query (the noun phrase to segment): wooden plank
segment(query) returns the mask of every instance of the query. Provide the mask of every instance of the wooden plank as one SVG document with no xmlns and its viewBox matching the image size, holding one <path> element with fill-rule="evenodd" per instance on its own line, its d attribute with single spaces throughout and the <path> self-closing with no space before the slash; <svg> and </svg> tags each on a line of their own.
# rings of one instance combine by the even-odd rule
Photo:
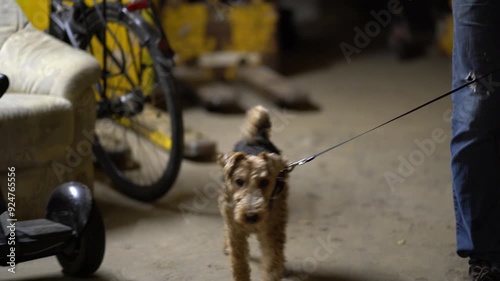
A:
<svg viewBox="0 0 500 281">
<path fill-rule="evenodd" d="M 306 92 L 290 83 L 288 79 L 270 68 L 266 66 L 256 66 L 254 67 L 240 67 L 236 70 L 238 78 L 243 81 L 262 92 L 277 104 L 281 106 L 293 109 L 311 109 L 316 108 L 310 101 Z"/>
<path fill-rule="evenodd" d="M 234 86 L 229 83 L 217 82 L 212 82 L 199 87 L 196 91 L 203 105 L 207 110 L 222 113 L 242 113 L 246 111 L 239 105 L 238 101 L 238 97 Z"/>
</svg>

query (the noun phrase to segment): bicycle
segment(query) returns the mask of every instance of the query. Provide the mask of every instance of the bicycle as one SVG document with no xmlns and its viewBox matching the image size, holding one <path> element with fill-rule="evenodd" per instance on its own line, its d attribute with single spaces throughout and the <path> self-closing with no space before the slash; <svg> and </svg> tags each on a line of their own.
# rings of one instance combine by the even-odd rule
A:
<svg viewBox="0 0 500 281">
<path fill-rule="evenodd" d="M 97 103 L 96 137 L 93 151 L 98 164 L 120 192 L 141 201 L 150 201 L 160 198 L 170 190 L 179 172 L 182 159 L 183 145 L 183 123 L 180 103 L 170 71 L 173 66 L 173 54 L 157 14 L 157 8 L 151 0 L 143 0 L 126 2 L 122 0 L 97 2 L 93 0 L 93 5 L 89 5 L 83 0 L 51 0 L 50 26 L 48 33 L 76 47 L 87 51 L 101 59 L 102 80 L 95 88 Z M 158 108 L 166 110 L 169 119 L 170 137 L 158 132 L 151 124 L 158 123 L 165 127 L 165 116 L 159 112 Z"/>
</svg>

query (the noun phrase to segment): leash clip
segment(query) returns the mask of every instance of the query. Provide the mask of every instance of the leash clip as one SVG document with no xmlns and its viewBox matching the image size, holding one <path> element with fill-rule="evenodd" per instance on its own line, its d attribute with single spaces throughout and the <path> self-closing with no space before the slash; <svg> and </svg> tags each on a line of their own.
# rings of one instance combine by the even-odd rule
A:
<svg viewBox="0 0 500 281">
<path fill-rule="evenodd" d="M 295 168 L 295 167 L 303 165 L 315 159 L 316 156 L 314 155 L 312 156 L 310 156 L 298 161 L 292 162 L 288 164 L 284 171 L 288 172 L 286 173 L 291 173 Z"/>
</svg>

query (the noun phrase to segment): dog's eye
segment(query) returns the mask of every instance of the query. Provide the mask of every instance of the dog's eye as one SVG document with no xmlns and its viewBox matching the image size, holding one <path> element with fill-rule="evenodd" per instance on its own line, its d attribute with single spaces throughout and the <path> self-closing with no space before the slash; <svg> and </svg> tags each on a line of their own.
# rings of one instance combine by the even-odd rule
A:
<svg viewBox="0 0 500 281">
<path fill-rule="evenodd" d="M 245 183 L 244 180 L 240 179 L 236 179 L 235 182 L 237 186 L 242 187 L 243 187 Z"/>
<path fill-rule="evenodd" d="M 259 186 L 259 187 L 263 189 L 267 187 L 269 185 L 269 181 L 266 179 L 262 179 L 261 181 L 260 179 Z"/>
</svg>

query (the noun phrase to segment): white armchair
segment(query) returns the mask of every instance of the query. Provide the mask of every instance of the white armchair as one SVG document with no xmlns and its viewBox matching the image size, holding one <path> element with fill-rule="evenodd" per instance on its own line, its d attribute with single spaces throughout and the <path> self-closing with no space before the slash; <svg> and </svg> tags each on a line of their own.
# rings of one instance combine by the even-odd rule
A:
<svg viewBox="0 0 500 281">
<path fill-rule="evenodd" d="M 7 167 L 16 167 L 16 213 L 20 219 L 44 216 L 45 205 L 52 190 L 60 184 L 69 181 L 79 181 L 92 188 L 93 182 L 93 170 L 91 144 L 93 140 L 92 135 L 95 122 L 95 101 L 92 85 L 100 80 L 100 68 L 98 62 L 91 56 L 31 27 L 15 0 L 0 0 L 0 72 L 8 76 L 10 81 L 10 86 L 6 93 L 0 100 L 0 189 L 5 195 L 7 183 Z"/>
</svg>

